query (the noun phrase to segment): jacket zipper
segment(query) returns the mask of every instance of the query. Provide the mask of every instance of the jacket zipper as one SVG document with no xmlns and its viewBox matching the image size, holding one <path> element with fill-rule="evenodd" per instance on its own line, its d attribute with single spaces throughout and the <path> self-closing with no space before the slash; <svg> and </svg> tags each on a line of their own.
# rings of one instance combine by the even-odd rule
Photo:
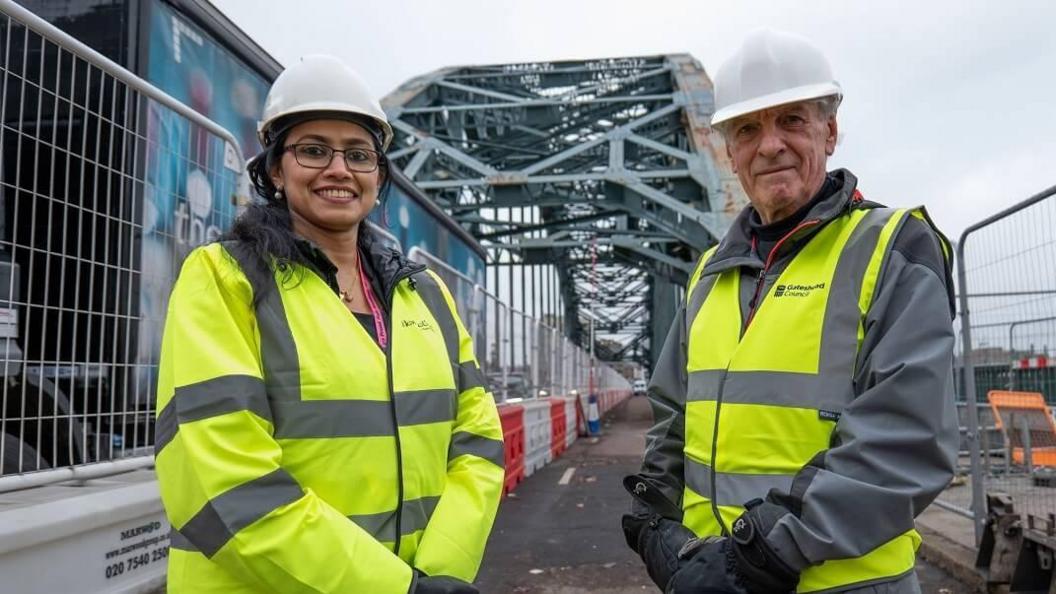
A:
<svg viewBox="0 0 1056 594">
<path fill-rule="evenodd" d="M 764 267 L 759 273 L 757 277 L 755 289 L 753 296 L 749 303 L 749 311 L 743 329 L 745 332 L 754 318 L 761 291 L 765 283 L 766 274 L 769 270 L 781 245 L 792 236 L 802 229 L 821 223 L 821 219 L 813 219 L 802 222 L 782 237 L 773 247 L 767 257 Z"/>
<path fill-rule="evenodd" d="M 402 449 L 393 383 L 393 373 L 391 352 L 393 341 L 391 326 L 393 314 L 393 297 L 398 284 L 419 270 L 410 270 L 397 275 L 394 279 L 386 297 L 386 302 L 389 307 L 389 314 L 386 321 L 386 331 L 389 337 L 385 347 L 386 368 L 390 408 L 394 431 L 397 471 L 397 504 L 396 508 L 394 554 L 398 556 L 401 543 L 401 534 L 402 512 L 404 493 L 404 486 L 402 462 Z"/>
<path fill-rule="evenodd" d="M 713 430 L 710 471 L 711 480 L 710 491 L 712 512 L 719 525 L 723 535 L 727 537 L 730 533 L 719 511 L 716 499 L 717 493 L 717 447 L 724 390 L 729 371 L 729 363 L 719 384 L 717 396 L 715 418 Z M 793 235 L 802 229 L 820 223 L 821 219 L 813 219 L 802 222 L 781 238 L 774 246 L 768 255 L 763 269 L 759 271 L 753 296 L 749 303 L 749 310 L 747 318 L 741 333 L 741 339 L 755 315 L 762 287 L 765 283 L 766 274 L 769 270 L 781 245 Z"/>
</svg>

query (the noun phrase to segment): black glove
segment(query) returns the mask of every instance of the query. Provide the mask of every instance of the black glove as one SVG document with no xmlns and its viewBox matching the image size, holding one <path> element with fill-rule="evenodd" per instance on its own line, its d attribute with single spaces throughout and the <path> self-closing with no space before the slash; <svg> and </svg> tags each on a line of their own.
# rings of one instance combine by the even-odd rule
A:
<svg viewBox="0 0 1056 594">
<path fill-rule="evenodd" d="M 690 541 L 680 552 L 680 568 L 673 577 L 666 590 L 670 594 L 698 593 L 703 594 L 735 593 L 740 594 L 784 594 L 795 591 L 800 575 L 774 552 L 764 535 L 789 511 L 781 505 L 756 499 L 746 503 L 747 511 L 732 524 L 732 536 L 717 542 Z"/>
<path fill-rule="evenodd" d="M 623 518 L 623 527 L 630 546 L 642 559 L 648 574 L 655 584 L 663 589 L 680 566 L 679 551 L 689 542 L 695 539 L 695 534 L 680 523 L 654 515 L 645 517 L 627 514 Z M 636 534 L 636 540 L 631 542 L 632 534 Z"/>
<path fill-rule="evenodd" d="M 628 546 L 642 558 L 650 577 L 662 590 L 679 567 L 679 552 L 687 543 L 695 538 L 695 534 L 681 523 L 681 510 L 663 495 L 649 479 L 632 474 L 624 479 L 624 486 L 636 500 L 635 511 L 622 517 L 622 526 Z"/>
<path fill-rule="evenodd" d="M 746 504 L 747 511 L 734 522 L 731 528 L 733 545 L 732 549 L 736 563 L 737 574 L 742 578 L 748 591 L 754 594 L 770 594 L 785 593 L 794 591 L 799 580 L 799 572 L 791 567 L 775 553 L 765 536 L 778 520 L 789 512 L 785 507 L 758 499 L 754 499 Z"/>
<path fill-rule="evenodd" d="M 415 569 L 415 576 L 412 580 L 411 587 L 408 594 L 479 594 L 479 591 L 471 584 L 449 576 L 428 576 Z"/>
<path fill-rule="evenodd" d="M 683 548 L 680 555 L 682 559 L 681 567 L 673 576 L 664 589 L 666 594 L 747 594 L 737 571 L 732 542 L 727 538 L 715 538 L 712 539 L 692 541 Z"/>
</svg>

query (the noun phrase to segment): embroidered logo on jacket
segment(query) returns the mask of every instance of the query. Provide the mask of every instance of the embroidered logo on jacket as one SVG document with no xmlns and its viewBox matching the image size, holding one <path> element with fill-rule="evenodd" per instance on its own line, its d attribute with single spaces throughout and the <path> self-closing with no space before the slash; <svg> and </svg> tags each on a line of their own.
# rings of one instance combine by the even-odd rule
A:
<svg viewBox="0 0 1056 594">
<path fill-rule="evenodd" d="M 421 330 L 431 330 L 432 326 L 429 321 L 425 320 L 402 320 L 401 325 L 406 328 L 411 327 L 416 327 Z"/>
<path fill-rule="evenodd" d="M 823 290 L 827 287 L 825 282 L 808 285 L 806 284 L 782 284 L 775 287 L 774 297 L 807 297 L 816 290 Z"/>
</svg>

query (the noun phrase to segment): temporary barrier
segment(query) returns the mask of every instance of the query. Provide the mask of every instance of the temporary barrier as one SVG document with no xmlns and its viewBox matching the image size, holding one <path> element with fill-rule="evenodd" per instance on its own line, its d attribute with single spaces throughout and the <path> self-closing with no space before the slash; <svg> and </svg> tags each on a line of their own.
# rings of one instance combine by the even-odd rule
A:
<svg viewBox="0 0 1056 594">
<path fill-rule="evenodd" d="M 977 541 L 990 532 L 987 501 L 993 497 L 1011 497 L 1024 533 L 1038 526 L 1052 526 L 1056 500 L 1056 490 L 1046 484 L 1036 467 L 1055 461 L 1056 451 L 1053 423 L 1044 406 L 1056 406 L 1056 350 L 1056 242 L 1052 242 L 1052 229 L 1056 227 L 1056 185 L 966 228 L 956 243 L 958 314 L 955 329 L 961 348 L 954 361 L 954 375 L 965 416 L 962 442 L 970 463 L 968 489 L 948 489 L 940 495 L 939 505 L 973 519 Z M 1026 557 L 1041 559 L 1043 551 L 1027 551 Z M 1043 537 L 1052 540 L 1052 528 L 1039 529 Z M 995 589 L 1002 580 L 989 576 L 988 580 Z M 989 431 L 991 417 L 1000 434 Z M 1024 392 L 1036 393 L 1025 398 Z"/>
<path fill-rule="evenodd" d="M 566 430 L 566 447 L 571 447 L 577 436 L 576 396 L 568 396 L 563 398 L 565 408 Z"/>
<path fill-rule="evenodd" d="M 553 397 L 549 399 L 550 403 L 551 427 L 551 453 L 554 458 L 558 457 L 568 447 L 566 441 L 567 424 L 564 399 L 560 397 Z"/>
<path fill-rule="evenodd" d="M 529 400 L 522 403 L 524 410 L 525 448 L 525 476 L 529 476 L 553 459 L 551 448 L 551 428 L 550 401 L 545 400 Z"/>
<path fill-rule="evenodd" d="M 1056 422 L 1041 393 L 1033 392 L 989 391 L 988 398 L 997 427 L 1002 431 L 1006 445 L 1011 451 L 1011 459 L 1013 463 L 1028 466 L 1028 472 L 1035 466 L 1056 466 Z"/>
<path fill-rule="evenodd" d="M 525 442 L 524 419 L 524 407 L 509 404 L 498 407 L 503 431 L 505 472 L 504 494 L 511 492 L 525 477 Z"/>
</svg>

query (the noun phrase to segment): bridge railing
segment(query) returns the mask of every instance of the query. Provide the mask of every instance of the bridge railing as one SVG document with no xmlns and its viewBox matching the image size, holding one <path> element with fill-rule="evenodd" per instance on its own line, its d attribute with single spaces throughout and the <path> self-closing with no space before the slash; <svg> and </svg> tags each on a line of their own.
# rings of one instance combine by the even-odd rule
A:
<svg viewBox="0 0 1056 594">
<path fill-rule="evenodd" d="M 589 388 L 590 354 L 564 337 L 560 331 L 521 311 L 512 308 L 472 279 L 435 256 L 417 248 L 413 248 L 407 252 L 410 259 L 428 265 L 444 279 L 456 301 L 461 319 L 474 340 L 477 359 L 497 402 L 532 399 L 547 395 L 567 395 L 574 390 L 585 395 Z M 595 362 L 595 390 L 630 390 L 630 383 L 610 366 Z"/>
</svg>

